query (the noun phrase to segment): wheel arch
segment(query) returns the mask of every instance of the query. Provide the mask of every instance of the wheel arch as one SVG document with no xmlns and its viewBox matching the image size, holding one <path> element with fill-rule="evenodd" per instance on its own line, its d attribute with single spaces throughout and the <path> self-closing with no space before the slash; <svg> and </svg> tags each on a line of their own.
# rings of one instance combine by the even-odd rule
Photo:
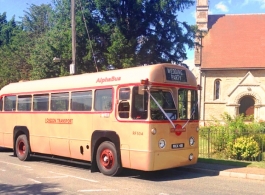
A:
<svg viewBox="0 0 265 195">
<path fill-rule="evenodd" d="M 27 138 L 28 144 L 29 142 L 29 148 L 31 152 L 30 143 L 29 131 L 28 128 L 25 126 L 15 126 L 13 132 L 13 150 L 14 156 L 18 156 L 16 154 L 15 148 L 16 140 L 18 137 L 19 136 L 23 134 L 25 134 Z"/>
<path fill-rule="evenodd" d="M 119 136 L 115 131 L 109 130 L 96 130 L 92 133 L 91 142 L 91 172 L 95 172 L 99 171 L 98 166 L 97 168 L 96 157 L 97 149 L 101 143 L 105 142 L 103 141 L 108 141 L 112 142 L 115 146 L 117 153 L 117 158 L 119 162 L 120 166 L 121 164 L 121 159 L 120 144 L 120 140 Z"/>
</svg>

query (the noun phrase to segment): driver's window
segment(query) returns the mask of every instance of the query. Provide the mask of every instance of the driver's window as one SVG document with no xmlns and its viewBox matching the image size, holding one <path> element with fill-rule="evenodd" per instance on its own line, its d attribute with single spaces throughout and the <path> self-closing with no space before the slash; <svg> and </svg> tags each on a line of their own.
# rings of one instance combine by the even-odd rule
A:
<svg viewBox="0 0 265 195">
<path fill-rule="evenodd" d="M 199 118 L 198 111 L 198 102 L 197 91 L 195 90 L 183 89 L 179 89 L 178 92 L 178 100 L 179 118 L 182 119 L 192 119 L 196 120 Z"/>
<path fill-rule="evenodd" d="M 161 91 L 152 91 L 151 93 L 154 98 L 158 103 L 164 110 L 169 109 L 176 109 L 174 101 L 172 95 L 169 91 L 165 91 L 159 90 Z M 156 104 L 152 98 L 151 98 L 150 102 L 151 106 L 151 109 L 159 109 L 158 105 Z"/>
<path fill-rule="evenodd" d="M 152 90 L 151 93 L 150 103 L 151 117 L 152 120 L 166 120 L 170 119 L 172 120 L 176 120 L 178 115 L 177 114 L 177 110 L 174 102 L 173 97 L 170 91 L 158 89 L 159 90 Z M 156 99 L 156 103 L 155 101 Z M 159 107 L 160 105 L 160 109 Z"/>
</svg>

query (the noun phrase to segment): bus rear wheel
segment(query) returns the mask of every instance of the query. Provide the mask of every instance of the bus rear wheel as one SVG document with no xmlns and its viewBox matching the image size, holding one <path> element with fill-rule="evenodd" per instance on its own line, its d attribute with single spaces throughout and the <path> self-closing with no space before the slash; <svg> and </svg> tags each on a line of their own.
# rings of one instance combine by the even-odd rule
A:
<svg viewBox="0 0 265 195">
<path fill-rule="evenodd" d="M 98 167 L 101 173 L 108 176 L 114 176 L 119 174 L 121 170 L 121 166 L 118 160 L 117 153 L 115 146 L 112 142 L 106 141 L 102 143 L 101 143 L 97 150 L 96 158 L 97 164 Z"/>
<path fill-rule="evenodd" d="M 28 140 L 26 136 L 27 135 L 19 135 L 16 140 L 15 151 L 17 156 L 21 161 L 25 161 L 29 160 L 30 156 L 30 152 Z"/>
</svg>

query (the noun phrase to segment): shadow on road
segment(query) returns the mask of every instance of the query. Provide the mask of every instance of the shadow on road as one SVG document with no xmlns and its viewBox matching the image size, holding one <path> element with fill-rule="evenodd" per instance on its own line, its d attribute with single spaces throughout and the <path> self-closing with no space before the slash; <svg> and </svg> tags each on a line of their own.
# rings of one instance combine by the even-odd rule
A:
<svg viewBox="0 0 265 195">
<path fill-rule="evenodd" d="M 153 171 L 149 172 L 130 169 L 123 169 L 120 175 L 115 177 L 125 177 L 138 179 L 145 180 L 154 181 L 158 182 L 163 181 L 177 180 L 188 179 L 203 177 L 210 176 L 215 176 L 216 174 L 211 173 L 207 172 L 203 173 L 194 171 L 194 172 L 188 170 L 182 167 L 178 167 L 180 168 L 166 169 L 168 170 Z M 33 161 L 44 161 L 47 163 L 56 164 L 62 166 L 72 167 L 86 171 L 90 171 L 91 166 L 89 164 L 85 165 L 84 164 L 80 165 L 73 162 L 67 162 L 61 161 L 57 159 L 44 159 L 40 157 L 34 157 L 30 160 Z"/>
<path fill-rule="evenodd" d="M 8 148 L 4 148 L 0 147 L 0 152 L 12 152 L 13 150 Z"/>
<path fill-rule="evenodd" d="M 177 180 L 188 179 L 198 178 L 201 177 L 214 176 L 219 175 L 212 172 L 198 172 L 188 169 L 181 167 L 177 168 L 169 169 L 166 170 L 154 171 L 149 172 L 136 170 L 128 169 L 124 169 L 118 177 L 125 177 L 138 179 L 145 180 L 154 181 L 158 182 L 163 181 Z M 68 161 L 62 161 L 63 159 L 58 160 L 58 158 L 52 159 L 54 158 L 47 158 L 44 156 L 32 156 L 31 160 L 29 161 L 42 162 L 53 164 L 56 164 L 60 166 L 75 167 L 73 168 L 81 169 L 85 171 L 90 171 L 91 167 L 89 163 L 85 164 L 78 164 L 74 161 L 72 161 L 68 159 Z M 12 152 L 12 154 L 9 153 L 13 151 L 11 150 L 5 149 L 4 151 L 8 153 L 10 157 L 11 156 L 14 157 Z M 3 152 L 2 149 L 1 152 Z"/>
<path fill-rule="evenodd" d="M 125 169 L 120 176 L 121 177 L 129 177 L 144 180 L 154 181 L 159 182 L 164 181 L 179 180 L 188 179 L 192 179 L 196 178 L 212 176 L 216 176 L 218 174 L 215 174 L 207 172 L 204 173 L 200 172 L 192 172 L 185 169 L 181 167 L 177 168 L 169 169 L 164 170 L 147 172 L 135 170 Z"/>
<path fill-rule="evenodd" d="M 31 194 L 38 195 L 42 194 L 47 195 L 52 195 L 63 194 L 63 192 L 58 192 L 58 190 L 61 190 L 54 184 L 36 184 L 18 185 L 0 184 L 0 194 L 11 195 L 18 194 L 27 195 Z"/>
</svg>

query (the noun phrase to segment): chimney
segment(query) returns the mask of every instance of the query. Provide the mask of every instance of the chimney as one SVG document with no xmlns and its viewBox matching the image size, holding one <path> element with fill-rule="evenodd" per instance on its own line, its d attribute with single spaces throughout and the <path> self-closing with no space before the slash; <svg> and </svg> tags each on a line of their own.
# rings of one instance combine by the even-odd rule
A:
<svg viewBox="0 0 265 195">
<path fill-rule="evenodd" d="M 208 12 L 209 8 L 208 4 L 208 0 L 197 0 L 196 11 L 196 23 L 199 29 L 199 30 L 204 31 L 208 31 L 207 22 L 208 24 Z"/>
<path fill-rule="evenodd" d="M 198 31 L 197 36 L 195 41 L 194 60 L 195 58 L 194 63 L 196 67 L 200 67 L 201 65 L 201 56 L 202 44 L 202 40 L 203 34 L 207 32 L 208 30 L 208 12 L 209 8 L 208 4 L 208 0 L 197 0 L 196 11 L 196 24 L 198 28 L 199 32 Z"/>
</svg>

